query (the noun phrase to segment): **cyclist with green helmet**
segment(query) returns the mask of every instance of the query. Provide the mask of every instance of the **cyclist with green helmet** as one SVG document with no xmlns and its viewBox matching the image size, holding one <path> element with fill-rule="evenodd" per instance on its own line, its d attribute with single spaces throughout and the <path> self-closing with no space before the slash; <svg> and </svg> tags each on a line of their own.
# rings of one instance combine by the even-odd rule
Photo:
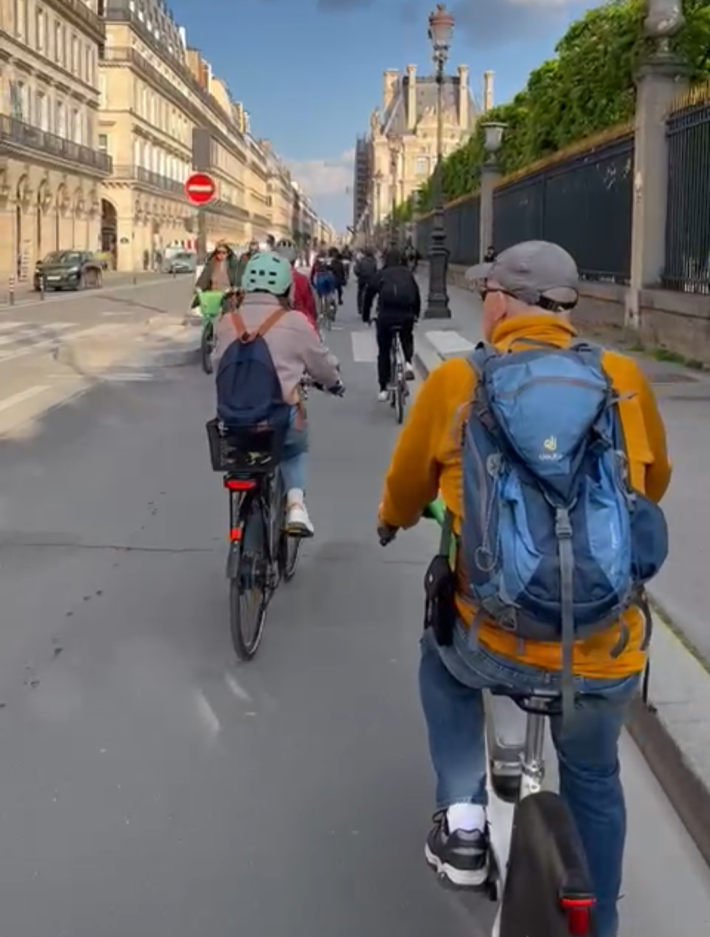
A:
<svg viewBox="0 0 710 937">
<path fill-rule="evenodd" d="M 251 257 L 245 268 L 242 280 L 244 296 L 238 312 L 222 316 L 217 326 L 216 343 L 213 355 L 215 370 L 226 349 L 237 337 L 240 327 L 252 335 L 261 329 L 282 388 L 284 401 L 291 405 L 291 419 L 281 466 L 282 475 L 287 493 L 287 534 L 309 538 L 315 532 L 305 504 L 308 433 L 305 411 L 302 404 L 301 383 L 305 373 L 327 391 L 339 396 L 344 393 L 337 360 L 320 339 L 303 314 L 291 308 L 292 270 L 289 261 L 273 252 L 260 252 Z"/>
</svg>

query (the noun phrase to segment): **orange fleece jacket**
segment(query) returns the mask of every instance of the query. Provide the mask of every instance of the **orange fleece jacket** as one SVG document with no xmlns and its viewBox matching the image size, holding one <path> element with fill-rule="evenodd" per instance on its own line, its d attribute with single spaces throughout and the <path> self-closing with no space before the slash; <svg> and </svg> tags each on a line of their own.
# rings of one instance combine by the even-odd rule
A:
<svg viewBox="0 0 710 937">
<path fill-rule="evenodd" d="M 475 372 L 464 358 L 448 359 L 428 376 L 416 398 L 395 449 L 386 478 L 380 518 L 391 527 L 408 528 L 417 523 L 425 506 L 440 495 L 454 516 L 454 532 L 461 531 L 463 484 L 460 440 L 463 420 L 467 417 L 476 382 Z M 602 364 L 618 394 L 631 396 L 618 404 L 625 436 L 631 483 L 634 488 L 658 503 L 666 491 L 672 474 L 666 447 L 665 431 L 651 388 L 637 363 L 631 357 L 605 350 Z M 574 651 L 574 672 L 580 676 L 619 679 L 643 670 L 647 654 L 641 650 L 644 628 L 641 613 L 633 607 L 624 614 L 631 635 L 626 650 L 616 659 L 609 654 L 619 639 L 618 627 L 576 643 Z M 576 338 L 576 331 L 564 321 L 546 314 L 506 320 L 497 327 L 492 340 L 498 349 L 504 352 L 516 341 L 515 350 L 523 350 L 525 339 L 566 347 Z M 496 654 L 548 670 L 561 669 L 561 646 L 557 643 L 524 641 L 521 648 L 518 638 L 484 621 L 478 634 L 481 644 Z M 469 627 L 476 611 L 460 598 L 456 603 L 461 620 Z"/>
</svg>

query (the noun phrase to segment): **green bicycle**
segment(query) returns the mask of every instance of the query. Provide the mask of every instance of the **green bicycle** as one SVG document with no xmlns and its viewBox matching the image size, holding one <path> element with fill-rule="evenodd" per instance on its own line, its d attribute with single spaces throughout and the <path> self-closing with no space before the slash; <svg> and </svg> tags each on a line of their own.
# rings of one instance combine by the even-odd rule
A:
<svg viewBox="0 0 710 937">
<path fill-rule="evenodd" d="M 212 353 L 216 344 L 216 323 L 221 314 L 225 293 L 220 290 L 208 290 L 199 292 L 195 299 L 199 304 L 200 313 L 202 318 L 201 351 L 201 362 L 203 371 L 207 374 L 213 373 Z"/>
</svg>

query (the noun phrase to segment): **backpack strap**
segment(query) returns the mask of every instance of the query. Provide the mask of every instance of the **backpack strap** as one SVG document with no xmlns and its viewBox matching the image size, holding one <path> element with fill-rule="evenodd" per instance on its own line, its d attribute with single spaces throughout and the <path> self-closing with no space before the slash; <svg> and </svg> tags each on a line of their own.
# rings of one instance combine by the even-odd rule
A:
<svg viewBox="0 0 710 937">
<path fill-rule="evenodd" d="M 238 311 L 231 312 L 231 316 L 235 329 L 238 340 L 244 343 L 248 343 L 253 341 L 258 337 L 262 337 L 286 314 L 287 310 L 280 308 L 271 313 L 260 325 L 256 330 L 250 333 L 247 329 L 242 316 Z"/>
</svg>

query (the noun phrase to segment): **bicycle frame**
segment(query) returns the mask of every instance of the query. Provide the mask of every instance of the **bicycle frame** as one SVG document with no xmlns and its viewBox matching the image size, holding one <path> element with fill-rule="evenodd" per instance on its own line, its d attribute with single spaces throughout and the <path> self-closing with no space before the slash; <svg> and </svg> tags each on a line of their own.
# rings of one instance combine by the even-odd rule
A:
<svg viewBox="0 0 710 937">
<path fill-rule="evenodd" d="M 239 549 L 243 536 L 250 503 L 255 499 L 259 501 L 263 512 L 268 511 L 267 537 L 264 551 L 270 569 L 274 568 L 277 556 L 277 544 L 275 540 L 275 527 L 273 515 L 274 493 L 277 486 L 275 474 L 254 478 L 224 476 L 224 487 L 228 490 L 230 498 L 229 525 L 229 538 L 230 544 L 227 562 L 227 579 L 233 579 L 237 576 L 239 563 Z"/>
</svg>

